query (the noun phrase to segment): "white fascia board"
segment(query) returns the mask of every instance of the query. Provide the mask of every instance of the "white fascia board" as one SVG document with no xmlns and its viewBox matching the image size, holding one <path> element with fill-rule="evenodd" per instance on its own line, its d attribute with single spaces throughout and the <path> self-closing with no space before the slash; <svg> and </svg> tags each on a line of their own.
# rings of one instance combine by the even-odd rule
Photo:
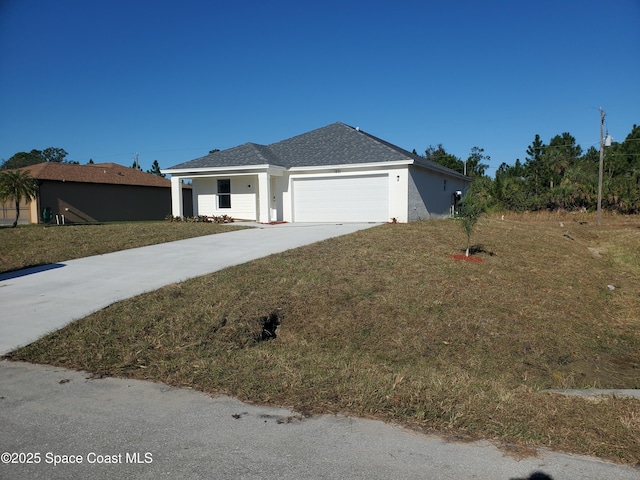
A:
<svg viewBox="0 0 640 480">
<path fill-rule="evenodd" d="M 269 175 L 276 176 L 282 176 L 286 173 L 286 169 L 285 167 L 271 165 L 267 168 L 267 172 Z"/>
<path fill-rule="evenodd" d="M 288 172 L 294 173 L 299 172 L 318 171 L 329 170 L 327 171 L 344 170 L 368 169 L 375 168 L 396 167 L 414 164 L 413 160 L 409 159 L 403 160 L 384 162 L 376 162 L 352 164 L 327 165 L 315 166 L 295 167 L 289 168 Z"/>
<path fill-rule="evenodd" d="M 235 166 L 225 167 L 206 167 L 183 169 L 169 169 L 161 170 L 161 173 L 169 174 L 175 176 L 187 178 L 194 177 L 202 177 L 226 175 L 244 175 L 254 173 L 266 172 L 275 176 L 282 176 L 286 169 L 283 167 L 275 165 L 265 164 L 261 165 Z"/>
</svg>

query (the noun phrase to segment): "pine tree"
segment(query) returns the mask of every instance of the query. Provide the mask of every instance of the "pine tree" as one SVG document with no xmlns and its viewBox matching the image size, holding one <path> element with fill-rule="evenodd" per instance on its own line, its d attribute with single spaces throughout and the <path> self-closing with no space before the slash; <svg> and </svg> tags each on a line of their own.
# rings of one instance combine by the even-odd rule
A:
<svg viewBox="0 0 640 480">
<path fill-rule="evenodd" d="M 146 172 L 165 178 L 165 174 L 162 173 L 160 169 L 159 162 L 156 160 L 154 160 L 151 169 Z"/>
</svg>

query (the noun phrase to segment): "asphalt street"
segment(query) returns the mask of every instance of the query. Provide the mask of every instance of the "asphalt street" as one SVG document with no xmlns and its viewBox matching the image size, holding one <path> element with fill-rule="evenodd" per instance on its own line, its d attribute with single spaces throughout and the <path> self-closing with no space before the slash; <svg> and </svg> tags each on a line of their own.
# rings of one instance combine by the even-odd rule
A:
<svg viewBox="0 0 640 480">
<path fill-rule="evenodd" d="M 501 479 L 522 478 L 536 471 L 544 472 L 556 480 L 597 479 L 638 480 L 639 470 L 593 459 L 541 450 L 535 456 L 517 457 L 486 442 L 461 443 L 408 431 L 382 422 L 337 416 L 303 417 L 288 409 L 253 406 L 228 397 L 212 397 L 200 392 L 148 382 L 111 378 L 92 378 L 91 374 L 52 367 L 5 361 L 0 363 L 0 452 L 30 454 L 32 463 L 25 463 L 29 457 L 15 458 L 18 463 L 0 464 L 0 479 L 148 479 L 167 478 L 190 479 L 265 479 L 270 480 L 337 479 Z"/>
</svg>

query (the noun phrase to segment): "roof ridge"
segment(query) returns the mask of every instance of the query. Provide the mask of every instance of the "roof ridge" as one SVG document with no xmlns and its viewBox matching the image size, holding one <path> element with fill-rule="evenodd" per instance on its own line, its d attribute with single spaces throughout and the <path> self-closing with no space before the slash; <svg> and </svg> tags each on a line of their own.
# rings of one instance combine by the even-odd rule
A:
<svg viewBox="0 0 640 480">
<path fill-rule="evenodd" d="M 280 161 L 280 157 L 269 147 L 271 146 L 266 145 L 251 143 L 251 144 L 258 152 L 259 156 L 265 160 L 269 164 L 273 164 L 272 160 Z"/>
<path fill-rule="evenodd" d="M 412 157 L 416 155 L 403 148 L 384 140 L 369 133 L 361 129 L 357 128 L 354 130 L 367 136 L 377 142 L 385 146 L 405 155 Z"/>
<path fill-rule="evenodd" d="M 355 129 L 358 131 L 378 142 L 411 158 L 417 164 L 447 173 L 454 173 L 458 175 L 465 176 L 458 172 L 445 166 L 421 156 L 419 154 L 411 152 L 405 149 L 359 129 Z"/>
<path fill-rule="evenodd" d="M 282 143 L 291 141 L 299 138 L 300 137 L 305 136 L 316 133 L 319 131 L 327 129 L 331 127 L 339 125 L 345 127 L 353 129 L 353 128 L 341 122 L 337 121 L 327 125 L 313 129 L 309 131 L 298 134 L 291 137 L 274 142 L 267 145 L 269 147 Z"/>
</svg>

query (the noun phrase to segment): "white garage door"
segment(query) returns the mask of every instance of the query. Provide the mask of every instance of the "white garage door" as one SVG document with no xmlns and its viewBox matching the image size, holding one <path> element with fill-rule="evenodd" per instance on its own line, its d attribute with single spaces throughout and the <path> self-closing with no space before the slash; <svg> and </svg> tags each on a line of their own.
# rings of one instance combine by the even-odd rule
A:
<svg viewBox="0 0 640 480">
<path fill-rule="evenodd" d="M 385 174 L 339 177 L 294 178 L 292 187 L 293 193 L 294 222 L 389 222 L 389 176 Z"/>
</svg>

